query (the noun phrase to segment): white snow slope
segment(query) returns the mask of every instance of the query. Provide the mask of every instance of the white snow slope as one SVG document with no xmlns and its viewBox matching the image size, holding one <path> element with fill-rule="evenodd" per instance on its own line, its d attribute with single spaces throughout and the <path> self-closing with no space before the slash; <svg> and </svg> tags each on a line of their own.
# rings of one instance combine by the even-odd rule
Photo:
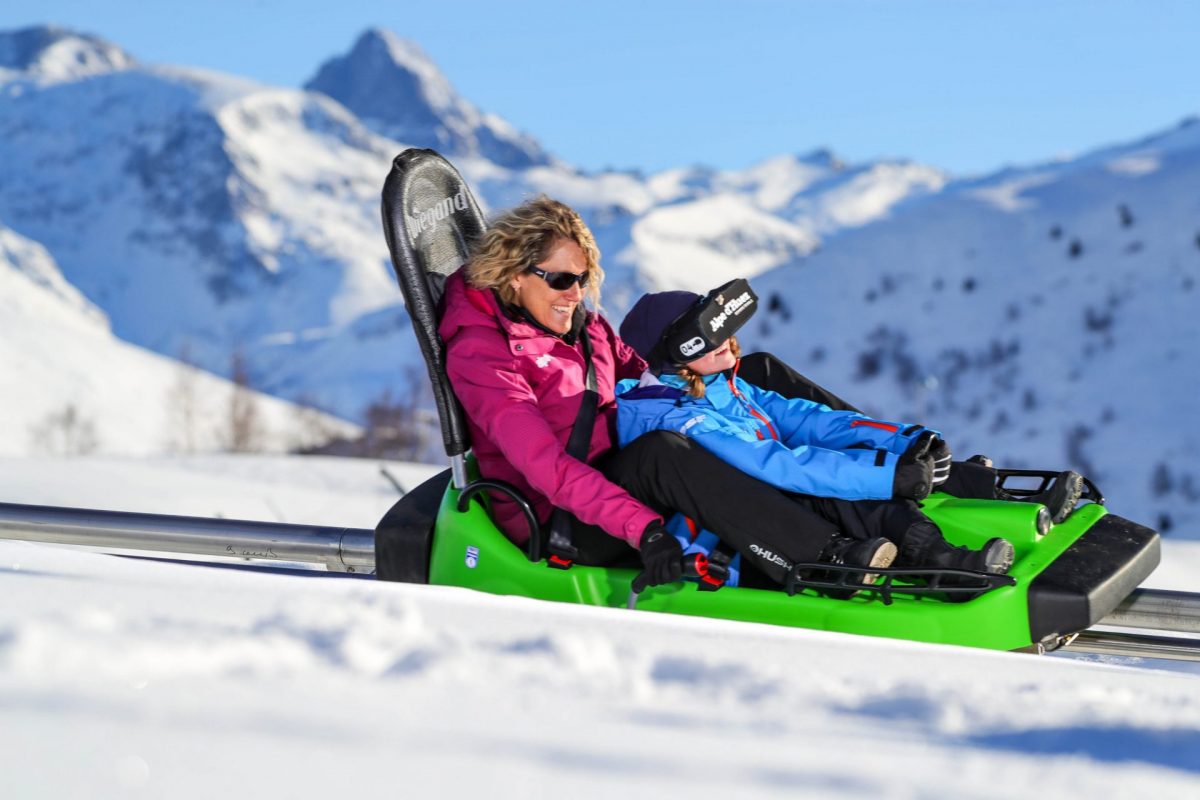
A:
<svg viewBox="0 0 1200 800">
<path fill-rule="evenodd" d="M 117 339 L 111 332 L 107 317 L 64 279 L 46 249 L 0 225 L 0 365 L 0 455 L 98 453 L 144 454 L 167 451 L 200 452 L 224 449 L 230 442 L 230 407 L 236 388 L 230 381 Z M 353 436 L 359 428 L 349 423 L 263 394 L 249 392 L 257 412 L 257 445 L 264 451 L 277 452 L 320 443 L 321 431 Z"/>
<path fill-rule="evenodd" d="M 1186 797 L 1200 789 L 1200 672 L 1137 660 L 1040 657 L 495 597 L 457 589 L 392 584 L 323 575 L 284 575 L 132 559 L 0 540 L 0 769 L 7 798 L 435 796 L 440 797 L 669 797 L 717 794 L 739 797 Z M 395 497 L 375 463 L 329 459 L 207 457 L 188 459 L 0 459 L 0 501 L 55 503 L 372 527 Z M 1156 585 L 1195 590 L 1200 546 L 1169 541 Z M 408 488 L 431 469 L 392 464 L 386 467 Z"/>
</svg>

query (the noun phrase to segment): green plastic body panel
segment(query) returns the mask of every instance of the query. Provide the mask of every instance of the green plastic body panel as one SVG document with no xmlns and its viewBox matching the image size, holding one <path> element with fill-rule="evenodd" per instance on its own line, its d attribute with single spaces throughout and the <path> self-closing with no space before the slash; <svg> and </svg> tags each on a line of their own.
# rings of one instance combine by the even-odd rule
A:
<svg viewBox="0 0 1200 800">
<path fill-rule="evenodd" d="M 650 589 L 640 594 L 636 609 L 1011 651 L 1032 645 L 1026 592 L 1029 582 L 1107 512 L 1101 505 L 1085 505 L 1043 537 L 1036 533 L 1036 504 L 960 499 L 938 494 L 926 499 L 922 507 L 952 543 L 977 547 L 997 535 L 1013 543 L 1017 556 L 1010 574 L 1018 583 L 996 589 L 964 603 L 950 603 L 931 597 L 895 595 L 890 606 L 869 592 L 848 600 L 826 598 L 809 589 L 791 597 L 781 591 L 726 587 L 714 592 L 699 591 L 697 583 L 685 582 Z M 533 563 L 494 526 L 481 503 L 474 499 L 466 512 L 457 512 L 458 492 L 451 486 L 443 499 L 436 526 L 430 569 L 430 583 L 465 587 L 491 593 L 618 608 L 626 607 L 635 570 L 574 565 L 570 570 L 552 569 L 545 562 Z"/>
</svg>

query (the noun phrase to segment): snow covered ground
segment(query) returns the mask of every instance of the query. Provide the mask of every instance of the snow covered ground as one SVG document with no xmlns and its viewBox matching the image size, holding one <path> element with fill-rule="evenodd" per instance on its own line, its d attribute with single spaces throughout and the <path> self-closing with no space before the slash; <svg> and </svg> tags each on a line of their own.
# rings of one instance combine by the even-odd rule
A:
<svg viewBox="0 0 1200 800">
<path fill-rule="evenodd" d="M 287 575 L 132 559 L 22 542 L 0 541 L 0 768 L 6 798 L 438 796 L 537 797 L 653 797 L 703 793 L 761 796 L 850 797 L 1189 796 L 1200 787 L 1200 670 L 1137 660 L 1030 656 L 495 597 L 450 588 L 400 585 L 323 574 Z M 435 468 L 337 459 L 211 456 L 167 459 L 0 459 L 0 500 L 372 527 L 397 495 L 380 467 L 409 489 Z M 1150 584 L 1194 591 L 1200 543 L 1167 541 L 1164 564 Z"/>
</svg>

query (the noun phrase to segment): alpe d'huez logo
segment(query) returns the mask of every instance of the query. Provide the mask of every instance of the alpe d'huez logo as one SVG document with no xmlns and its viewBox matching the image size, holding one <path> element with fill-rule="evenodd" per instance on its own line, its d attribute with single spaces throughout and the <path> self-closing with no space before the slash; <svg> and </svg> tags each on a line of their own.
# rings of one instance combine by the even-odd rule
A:
<svg viewBox="0 0 1200 800">
<path fill-rule="evenodd" d="M 455 195 L 445 198 L 432 206 L 421 210 L 414 204 L 407 219 L 407 230 L 411 241 L 414 245 L 419 236 L 427 231 L 434 231 L 440 222 L 455 212 L 464 211 L 468 208 L 468 204 L 465 189 L 460 189 Z"/>
<path fill-rule="evenodd" d="M 722 312 L 713 318 L 710 322 L 711 332 L 715 332 L 724 326 L 724 324 L 730 316 L 735 316 L 746 306 L 752 301 L 748 291 L 726 302 L 723 295 L 717 297 L 717 303 L 723 307 Z"/>
</svg>

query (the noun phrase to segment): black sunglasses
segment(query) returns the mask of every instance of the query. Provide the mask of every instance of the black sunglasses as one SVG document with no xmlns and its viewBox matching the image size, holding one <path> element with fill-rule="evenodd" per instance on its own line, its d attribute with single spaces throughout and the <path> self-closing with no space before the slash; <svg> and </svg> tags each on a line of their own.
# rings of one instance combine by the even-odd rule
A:
<svg viewBox="0 0 1200 800">
<path fill-rule="evenodd" d="M 567 291 L 578 282 L 580 289 L 586 288 L 590 279 L 590 270 L 580 274 L 569 272 L 548 272 L 531 265 L 527 267 L 527 271 L 543 279 L 554 291 Z"/>
</svg>

